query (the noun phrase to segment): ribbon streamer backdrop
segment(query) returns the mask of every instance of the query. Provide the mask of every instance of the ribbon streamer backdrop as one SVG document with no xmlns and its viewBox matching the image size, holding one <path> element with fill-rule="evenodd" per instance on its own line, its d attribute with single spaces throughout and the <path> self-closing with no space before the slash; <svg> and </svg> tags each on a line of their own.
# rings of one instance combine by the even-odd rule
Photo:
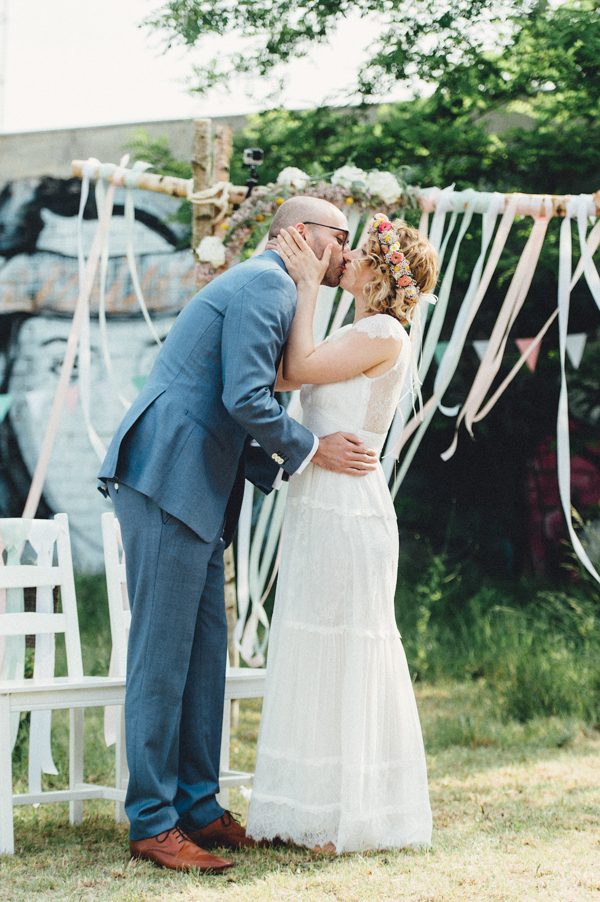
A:
<svg viewBox="0 0 600 902">
<path fill-rule="evenodd" d="M 443 457 L 455 452 L 459 426 L 464 421 L 469 431 L 489 412 L 558 315 L 561 328 L 561 397 L 557 426 L 559 441 L 559 476 L 561 500 L 575 549 L 584 566 L 598 578 L 573 530 L 570 515 L 570 489 L 568 475 L 568 429 L 564 432 L 565 410 L 568 416 L 564 362 L 568 308 L 565 271 L 569 268 L 563 236 L 558 307 L 487 402 L 486 397 L 499 370 L 513 325 L 526 300 L 550 218 L 557 213 L 557 206 L 538 196 L 497 194 L 473 191 L 455 192 L 452 187 L 427 189 L 420 192 L 422 230 L 427 230 L 444 263 L 438 303 L 430 317 L 428 304 L 419 312 L 423 333 L 422 353 L 418 363 L 419 382 L 423 383 L 436 356 L 453 291 L 454 274 L 461 247 L 474 221 L 481 217 L 481 249 L 435 374 L 433 392 L 421 409 L 415 411 L 409 390 L 405 390 L 390 432 L 382 461 L 386 474 L 391 481 L 395 461 L 412 438 L 390 487 L 395 496 L 436 410 L 449 417 L 458 416 L 454 441 Z M 237 552 L 238 621 L 234 636 L 243 658 L 253 665 L 262 664 L 268 636 L 268 620 L 263 604 L 277 568 L 279 539 L 285 500 L 284 491 L 262 498 L 257 513 L 254 490 L 247 485 L 240 523 Z M 486 295 L 516 216 L 532 216 L 534 225 L 508 290 L 473 383 L 463 406 L 447 408 L 442 401 L 457 368 L 470 328 Z M 600 222 L 596 222 L 588 235 L 588 221 L 596 219 L 596 206 L 591 194 L 569 199 L 560 232 L 569 235 L 571 218 L 577 221 L 581 257 L 567 284 L 570 289 L 582 275 L 600 308 L 600 281 L 593 257 L 600 241 Z M 114 181 L 110 182 L 104 204 L 99 204 L 99 224 L 90 255 L 82 272 L 82 284 L 72 326 L 73 340 L 78 339 L 97 263 L 106 253 Z M 75 355 L 70 335 L 50 422 L 26 508 L 30 517 L 37 506 L 51 445 Z M 351 298 L 344 292 L 335 306 L 335 289 L 322 289 L 314 328 L 317 341 L 341 325 L 351 309 Z M 351 235 L 362 234 L 367 211 L 351 209 Z M 143 317 L 154 332 L 136 288 L 133 248 L 128 248 L 128 261 Z M 298 398 L 295 392 L 289 403 L 290 414 L 301 416 Z M 103 354 L 110 377 L 109 340 L 105 331 Z M 134 218 L 129 194 L 126 209 L 129 222 Z M 127 185 L 127 173 L 119 172 L 116 180 Z"/>
</svg>

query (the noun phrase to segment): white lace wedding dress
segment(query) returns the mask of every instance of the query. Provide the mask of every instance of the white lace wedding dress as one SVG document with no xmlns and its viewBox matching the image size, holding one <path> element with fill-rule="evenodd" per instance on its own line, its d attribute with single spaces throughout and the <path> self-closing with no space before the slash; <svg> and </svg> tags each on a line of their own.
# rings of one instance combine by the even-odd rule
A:
<svg viewBox="0 0 600 902">
<path fill-rule="evenodd" d="M 247 832 L 256 839 L 278 837 L 311 847 L 331 842 L 338 852 L 430 844 L 431 820 L 424 750 L 412 683 L 393 612 L 398 560 L 398 532 L 392 499 L 381 467 L 366 477 L 345 476 L 311 465 L 300 475 L 290 480 L 283 531 L 282 555 L 270 639 L 266 689 L 257 752 L 256 771 L 248 818 Z M 390 316 L 378 313 L 339 330 L 327 340 L 335 341 L 349 329 L 365 331 L 375 340 L 395 335 L 404 341 L 395 366 L 379 377 L 357 376 L 342 383 L 302 387 L 303 422 L 319 436 L 343 430 L 360 436 L 367 446 L 381 450 L 400 396 L 408 365 L 409 343 L 405 330 Z"/>
</svg>

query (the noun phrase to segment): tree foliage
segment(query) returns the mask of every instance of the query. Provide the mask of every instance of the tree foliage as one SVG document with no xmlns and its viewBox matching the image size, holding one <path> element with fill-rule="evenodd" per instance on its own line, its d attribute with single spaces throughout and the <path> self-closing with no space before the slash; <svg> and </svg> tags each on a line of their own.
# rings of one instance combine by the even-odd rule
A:
<svg viewBox="0 0 600 902">
<path fill-rule="evenodd" d="M 273 180 L 284 165 L 295 165 L 316 173 L 333 169 L 350 160 L 364 168 L 404 169 L 407 180 L 423 184 L 455 183 L 458 188 L 472 187 L 501 191 L 518 190 L 553 193 L 589 192 L 600 187 L 600 8 L 588 2 L 569 2 L 555 8 L 545 7 L 520 19 L 508 44 L 476 65 L 466 60 L 447 69 L 440 77 L 431 95 L 396 104 L 319 109 L 296 113 L 277 109 L 251 118 L 250 128 L 238 136 L 237 147 L 246 142 L 261 144 L 268 154 L 260 178 Z M 235 175 L 241 179 L 244 170 L 236 167 Z M 239 155 L 233 163 L 239 168 Z"/>
<path fill-rule="evenodd" d="M 329 42 L 337 26 L 350 15 L 357 15 L 366 21 L 376 17 L 381 33 L 371 49 L 369 62 L 357 72 L 356 88 L 365 96 L 382 95 L 394 81 L 421 78 L 437 81 L 458 63 L 485 68 L 487 52 L 500 41 L 509 41 L 513 24 L 547 6 L 547 0 L 264 0 L 260 2 L 221 0 L 167 0 L 145 24 L 163 32 L 169 46 L 175 43 L 199 47 L 206 35 L 243 35 L 248 41 L 243 50 L 204 62 L 196 71 L 196 90 L 202 92 L 241 74 L 270 75 L 288 61 L 306 56 L 314 45 Z"/>
<path fill-rule="evenodd" d="M 251 117 L 247 128 L 236 135 L 231 180 L 239 184 L 246 180 L 240 152 L 246 146 L 261 146 L 267 155 L 259 173 L 261 182 L 274 181 L 282 167 L 296 165 L 317 177 L 351 161 L 362 168 L 396 170 L 408 183 L 506 192 L 589 193 L 600 188 L 600 8 L 597 0 L 495 3 L 484 0 L 357 0 L 353 2 L 270 2 L 170 0 L 154 20 L 171 41 L 181 40 L 193 46 L 205 32 L 226 34 L 238 29 L 256 40 L 256 51 L 218 65 L 266 75 L 278 64 L 328 39 L 337 21 L 352 11 L 381 17 L 380 48 L 358 77 L 364 103 L 344 108 L 329 107 L 299 112 L 276 109 Z M 457 455 L 446 465 L 438 456 L 451 439 L 452 424 L 442 416 L 434 419 L 403 489 L 403 503 L 416 503 L 420 528 L 428 528 L 435 548 L 445 543 L 446 518 L 439 511 L 456 511 L 456 545 L 460 548 L 476 534 L 494 566 L 509 546 L 506 571 L 519 572 L 527 544 L 525 484 L 530 460 L 555 429 L 559 384 L 557 326 L 547 334 L 535 374 L 524 369 L 489 416 L 477 426 L 475 443 L 463 437 Z M 587 289 L 581 282 L 573 293 L 569 332 L 588 332 L 588 346 L 580 369 L 568 372 L 572 415 L 582 428 L 572 436 L 572 451 L 586 456 L 598 435 L 598 352 L 597 314 Z M 558 220 L 551 223 L 528 299 L 516 326 L 520 335 L 534 335 L 557 305 Z M 531 225 L 527 219 L 515 223 L 493 282 L 471 330 L 470 339 L 488 338 Z M 463 240 L 442 341 L 447 339 L 479 250 L 479 234 L 475 225 Z M 450 405 L 463 402 L 478 364 L 475 353 L 467 346 L 444 402 Z M 416 95 L 406 102 L 376 106 L 377 92 L 398 79 L 413 81 Z M 509 344 L 501 379 L 516 359 L 517 349 Z M 219 79 L 208 66 L 197 86 L 205 87 Z M 417 96 L 417 78 L 429 82 L 429 90 Z M 494 535 L 484 539 L 487 523 Z M 405 510 L 401 519 L 411 524 Z"/>
</svg>

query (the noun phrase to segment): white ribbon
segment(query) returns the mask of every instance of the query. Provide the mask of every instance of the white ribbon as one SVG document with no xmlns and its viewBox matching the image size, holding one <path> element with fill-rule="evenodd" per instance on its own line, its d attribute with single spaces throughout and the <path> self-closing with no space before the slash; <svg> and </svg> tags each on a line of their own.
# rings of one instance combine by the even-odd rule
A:
<svg viewBox="0 0 600 902">
<path fill-rule="evenodd" d="M 42 493 L 49 462 L 60 421 L 61 414 L 69 384 L 78 347 L 85 307 L 91 293 L 103 242 L 107 231 L 114 201 L 114 185 L 110 184 L 107 194 L 105 207 L 103 207 L 88 259 L 85 264 L 84 273 L 67 342 L 67 346 L 63 360 L 50 414 L 23 513 L 23 518 L 34 518 Z"/>
<path fill-rule="evenodd" d="M 472 322 L 485 295 L 510 231 L 516 211 L 516 201 L 508 206 L 503 215 L 484 270 L 484 265 L 500 211 L 504 203 L 504 195 L 496 194 L 488 203 L 488 207 L 482 218 L 481 251 L 472 273 L 469 285 L 453 328 L 452 334 L 435 376 L 433 393 L 421 412 L 422 421 L 415 417 L 407 424 L 400 405 L 387 443 L 386 456 L 383 462 L 384 471 L 389 479 L 400 451 L 418 427 L 418 431 L 394 478 L 391 495 L 395 497 L 413 458 L 438 406 L 445 412 L 440 404 L 455 372 Z"/>
<path fill-rule="evenodd" d="M 162 342 L 151 319 L 144 297 L 137 270 L 134 247 L 135 209 L 133 190 L 142 173 L 152 166 L 148 163 L 143 161 L 136 161 L 131 169 L 126 172 L 124 179 L 126 187 L 125 198 L 126 248 L 126 256 L 133 287 L 136 298 L 146 324 L 154 340 L 160 349 Z"/>
<path fill-rule="evenodd" d="M 561 502 L 573 548 L 586 569 L 596 581 L 600 582 L 600 576 L 590 560 L 573 526 L 571 506 L 571 480 L 568 399 L 566 373 L 566 342 L 568 327 L 570 301 L 572 256 L 571 243 L 571 221 L 567 214 L 561 225 L 559 251 L 558 298 L 559 336 L 559 343 L 561 374 L 561 386 L 559 400 L 557 423 L 557 460 L 559 491 Z M 585 276 L 591 288 L 588 270 L 584 261 Z M 582 206 L 588 199 L 584 196 L 580 202 Z M 585 258 L 582 244 L 582 260 Z"/>
<path fill-rule="evenodd" d="M 78 349 L 78 375 L 80 390 L 80 401 L 84 421 L 89 440 L 99 460 L 103 460 L 106 452 L 106 448 L 93 425 L 91 418 L 91 360 L 90 337 L 90 317 L 89 294 L 83 291 L 85 271 L 85 260 L 83 244 L 83 215 L 89 192 L 90 173 L 95 161 L 90 160 L 84 165 L 79 210 L 77 219 L 79 286 L 82 308 L 82 315 Z"/>
<path fill-rule="evenodd" d="M 115 395 L 126 411 L 132 402 L 124 396 L 121 392 L 116 374 L 113 367 L 108 338 L 106 314 L 106 289 L 109 255 L 109 232 L 107 223 L 105 238 L 101 247 L 100 260 L 99 300 L 98 313 L 100 343 L 102 355 L 108 379 Z M 96 184 L 96 202 L 98 211 L 104 207 L 105 187 L 100 179 Z"/>
<path fill-rule="evenodd" d="M 233 634 L 233 640 L 236 647 L 241 654 L 241 644 L 243 632 L 250 605 L 249 574 L 249 562 L 253 505 L 254 487 L 250 482 L 246 481 L 238 525 L 236 551 L 236 573 L 237 611 L 238 615 Z"/>
</svg>

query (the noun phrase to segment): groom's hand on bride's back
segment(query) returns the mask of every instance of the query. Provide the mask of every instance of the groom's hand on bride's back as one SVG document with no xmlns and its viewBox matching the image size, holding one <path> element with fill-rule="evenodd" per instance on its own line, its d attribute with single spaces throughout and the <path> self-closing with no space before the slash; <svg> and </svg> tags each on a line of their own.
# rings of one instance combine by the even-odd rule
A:
<svg viewBox="0 0 600 902">
<path fill-rule="evenodd" d="M 337 432 L 320 438 L 318 448 L 312 460 L 314 464 L 331 471 L 356 476 L 364 476 L 376 469 L 378 462 L 377 452 L 367 448 L 361 440 L 353 434 Z"/>
</svg>

